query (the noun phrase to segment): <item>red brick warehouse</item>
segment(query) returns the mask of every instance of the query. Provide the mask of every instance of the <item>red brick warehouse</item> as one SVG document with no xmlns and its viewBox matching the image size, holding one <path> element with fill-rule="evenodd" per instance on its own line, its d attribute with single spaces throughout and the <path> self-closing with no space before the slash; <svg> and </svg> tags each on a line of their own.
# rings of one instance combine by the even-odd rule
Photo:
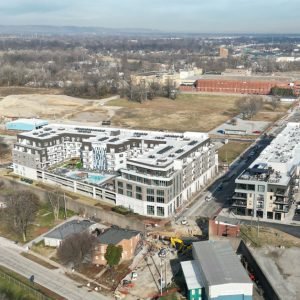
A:
<svg viewBox="0 0 300 300">
<path fill-rule="evenodd" d="M 227 93 L 248 94 L 267 95 L 271 93 L 271 89 L 275 87 L 283 88 L 288 89 L 292 89 L 295 95 L 300 95 L 300 81 L 292 82 L 294 83 L 279 81 L 274 81 L 244 80 L 215 79 L 199 79 L 195 81 L 194 86 L 188 86 L 184 85 L 180 86 L 180 90 L 185 91 L 211 92 Z"/>
</svg>

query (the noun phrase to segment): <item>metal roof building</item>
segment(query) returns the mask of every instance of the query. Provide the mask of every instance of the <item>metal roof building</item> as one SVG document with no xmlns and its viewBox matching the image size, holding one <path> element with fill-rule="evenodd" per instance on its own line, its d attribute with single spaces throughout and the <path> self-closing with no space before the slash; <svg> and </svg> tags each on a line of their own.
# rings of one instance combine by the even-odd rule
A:
<svg viewBox="0 0 300 300">
<path fill-rule="evenodd" d="M 36 129 L 40 129 L 43 126 L 48 125 L 48 121 L 40 119 L 20 119 L 16 120 L 9 122 L 6 123 L 6 129 L 9 130 L 27 131 L 31 131 Z"/>
<path fill-rule="evenodd" d="M 252 299 L 253 285 L 249 277 L 231 246 L 229 241 L 202 241 L 193 243 L 193 256 L 194 260 L 190 264 L 182 263 L 182 267 L 189 292 L 189 299 L 239 300 L 248 300 Z M 196 291 L 201 288 L 201 292 Z"/>
</svg>

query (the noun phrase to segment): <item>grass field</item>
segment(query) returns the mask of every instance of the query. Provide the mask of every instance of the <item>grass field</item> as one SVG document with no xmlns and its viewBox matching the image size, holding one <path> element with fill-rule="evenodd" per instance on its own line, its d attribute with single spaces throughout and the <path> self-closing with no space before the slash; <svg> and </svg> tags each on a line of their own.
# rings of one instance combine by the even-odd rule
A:
<svg viewBox="0 0 300 300">
<path fill-rule="evenodd" d="M 160 98 L 140 104 L 135 102 L 131 102 L 125 99 L 112 100 L 106 104 L 109 106 L 117 106 L 122 108 L 118 110 L 112 120 L 114 125 L 123 127 L 147 129 L 159 130 L 163 129 L 173 131 L 209 131 L 237 114 L 235 107 L 235 101 L 239 96 L 203 95 L 204 94 L 194 95 L 179 95 L 176 100 Z"/>
<path fill-rule="evenodd" d="M 125 99 L 121 99 L 113 100 L 107 103 L 108 106 L 116 106 L 122 108 L 116 111 L 112 121 L 115 126 L 119 126 L 133 128 L 176 131 L 208 131 L 221 124 L 239 113 L 235 106 L 235 102 L 240 96 L 225 95 L 185 94 L 180 94 L 175 101 L 163 98 L 158 98 L 154 100 L 141 103 L 131 102 Z M 274 111 L 270 104 L 266 103 L 257 115 L 253 117 L 252 121 L 264 121 L 273 122 L 279 119 L 286 113 L 290 106 L 282 104 Z"/>
<path fill-rule="evenodd" d="M 266 245 L 280 247 L 280 246 L 289 247 L 300 247 L 300 240 L 295 237 L 275 229 L 269 227 L 265 227 L 259 226 L 259 231 L 258 229 L 256 220 L 253 220 L 253 226 L 249 226 L 243 225 L 241 229 L 242 238 L 247 242 L 251 242 L 255 246 L 260 247 Z"/>
<path fill-rule="evenodd" d="M 241 154 L 244 150 L 248 148 L 251 144 L 250 142 L 239 142 L 231 141 L 229 142 L 220 148 L 218 150 L 219 158 L 219 162 L 226 163 L 230 164 L 233 160 Z"/>
<path fill-rule="evenodd" d="M 274 122 L 276 121 L 285 115 L 287 111 L 291 108 L 291 104 L 280 104 L 274 111 L 271 105 L 267 103 L 266 102 L 263 106 L 262 110 L 257 113 L 251 120 L 255 121 L 259 121 Z"/>
</svg>

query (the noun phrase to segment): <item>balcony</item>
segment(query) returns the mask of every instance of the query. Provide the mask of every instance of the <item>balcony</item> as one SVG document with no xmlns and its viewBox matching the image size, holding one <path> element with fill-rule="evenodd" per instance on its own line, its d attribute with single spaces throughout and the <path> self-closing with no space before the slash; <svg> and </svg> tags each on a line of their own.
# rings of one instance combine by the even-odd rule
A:
<svg viewBox="0 0 300 300">
<path fill-rule="evenodd" d="M 278 189 L 275 194 L 277 196 L 287 196 L 287 191 L 286 190 L 282 190 Z"/>
<path fill-rule="evenodd" d="M 232 204 L 232 207 L 246 207 L 247 205 L 247 201 L 245 200 L 246 201 L 236 200 L 238 201 L 234 201 Z"/>
<path fill-rule="evenodd" d="M 284 204 L 288 205 L 290 201 L 289 200 L 287 197 L 276 197 L 276 198 L 273 202 L 275 203 Z"/>
<path fill-rule="evenodd" d="M 288 206 L 282 205 L 284 206 L 278 206 L 274 208 L 274 211 L 277 212 L 281 212 L 288 213 L 289 211 L 289 206 Z"/>
</svg>

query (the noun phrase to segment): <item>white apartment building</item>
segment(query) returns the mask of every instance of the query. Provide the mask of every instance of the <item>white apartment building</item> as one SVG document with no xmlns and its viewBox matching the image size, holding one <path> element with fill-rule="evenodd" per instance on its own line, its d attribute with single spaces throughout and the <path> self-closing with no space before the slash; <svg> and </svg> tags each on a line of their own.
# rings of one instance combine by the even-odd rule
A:
<svg viewBox="0 0 300 300">
<path fill-rule="evenodd" d="M 232 210 L 237 214 L 263 218 L 264 219 L 283 220 L 288 212 L 294 199 L 294 194 L 297 190 L 299 185 L 300 143 L 300 123 L 288 123 L 286 127 L 272 142 L 269 146 L 265 148 L 261 154 L 236 180 L 235 194 L 233 196 Z"/>
<path fill-rule="evenodd" d="M 38 130 L 19 134 L 13 152 L 14 172 L 19 175 L 33 179 L 51 183 L 59 184 L 64 188 L 87 195 L 96 199 L 104 199 L 116 205 L 124 206 L 142 215 L 165 218 L 170 216 L 180 208 L 184 202 L 203 187 L 217 173 L 218 158 L 214 147 L 207 134 L 192 132 L 178 133 L 132 130 L 113 128 L 85 127 L 51 124 Z M 79 173 L 69 175 L 68 170 L 56 168 L 60 163 L 77 157 L 82 163 L 82 168 Z M 98 182 L 91 179 L 98 177 L 102 179 Z"/>
</svg>

